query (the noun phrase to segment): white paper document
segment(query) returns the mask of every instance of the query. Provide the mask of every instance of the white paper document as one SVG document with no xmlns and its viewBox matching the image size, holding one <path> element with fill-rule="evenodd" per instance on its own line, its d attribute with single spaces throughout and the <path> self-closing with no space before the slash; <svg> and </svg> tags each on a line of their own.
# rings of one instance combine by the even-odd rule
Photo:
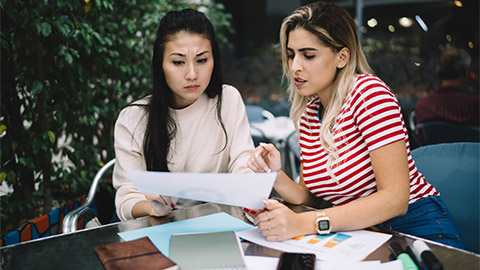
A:
<svg viewBox="0 0 480 270">
<path fill-rule="evenodd" d="M 244 207 L 250 209 L 263 209 L 264 205 L 263 201 L 269 198 L 277 173 L 246 174 L 208 173 L 179 173 L 163 172 L 141 171 L 130 171 L 129 175 L 134 185 L 140 192 L 157 194 L 180 198 Z"/>
<path fill-rule="evenodd" d="M 315 254 L 317 259 L 325 261 L 335 261 L 339 262 L 352 261 L 361 261 L 384 243 L 391 238 L 391 235 L 363 230 L 333 233 L 325 235 L 307 235 L 294 238 L 279 242 L 268 242 L 257 227 L 256 227 L 251 229 L 238 232 L 238 236 L 244 239 L 257 244 L 282 251 L 287 252 L 294 252 L 299 253 L 303 252 Z"/>
<path fill-rule="evenodd" d="M 246 264 L 248 270 L 276 270 L 279 262 L 279 258 L 273 257 L 253 256 L 245 256 L 245 260 Z"/>
</svg>

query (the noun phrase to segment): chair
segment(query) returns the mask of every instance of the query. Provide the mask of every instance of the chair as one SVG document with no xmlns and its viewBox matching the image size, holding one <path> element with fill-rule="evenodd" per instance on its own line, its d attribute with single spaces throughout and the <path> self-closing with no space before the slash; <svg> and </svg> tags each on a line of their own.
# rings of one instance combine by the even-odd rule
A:
<svg viewBox="0 0 480 270">
<path fill-rule="evenodd" d="M 260 129 L 253 126 L 250 126 L 250 131 L 253 142 L 255 147 L 259 146 L 260 143 L 269 143 L 270 141 L 266 136 L 264 132 Z"/>
<path fill-rule="evenodd" d="M 452 142 L 480 142 L 480 127 L 472 126 L 467 126 L 459 124 L 452 123 L 440 121 L 433 121 L 422 123 L 417 125 L 417 129 L 418 129 L 422 137 L 425 144 L 447 143 Z"/>
<path fill-rule="evenodd" d="M 298 183 L 299 182 L 299 178 L 300 156 L 301 149 L 300 147 L 298 135 L 296 130 L 295 130 L 288 136 L 286 142 L 287 146 L 288 159 L 289 163 L 289 167 L 291 171 L 291 176 L 294 181 Z"/>
<path fill-rule="evenodd" d="M 432 121 L 416 124 L 415 123 L 415 112 L 413 111 L 409 117 L 409 123 L 410 127 L 414 132 L 422 145 L 426 145 L 442 143 L 459 142 L 480 142 L 480 127 L 476 126 L 471 126 L 459 124 L 443 121 Z"/>
<path fill-rule="evenodd" d="M 257 105 L 247 104 L 246 105 L 245 104 L 246 108 L 247 117 L 250 123 L 257 122 L 261 122 L 270 119 L 274 119 L 275 117 L 272 113 L 262 107 Z"/>
<path fill-rule="evenodd" d="M 247 118 L 248 118 L 250 124 L 253 123 L 260 123 L 264 121 L 269 120 L 275 119 L 275 116 L 270 112 L 262 107 L 257 105 L 247 104 L 246 107 Z M 250 125 L 251 131 L 251 136 L 253 140 L 255 148 L 261 142 L 270 142 L 264 132 L 260 129 Z"/>
<path fill-rule="evenodd" d="M 474 252 L 479 253 L 480 227 L 479 216 L 480 210 L 479 189 L 480 175 L 480 143 L 460 142 L 456 143 L 439 144 L 423 146 L 412 150 L 411 154 L 419 171 L 425 176 L 426 180 L 434 186 L 441 194 L 442 198 L 454 217 L 455 222 L 461 233 L 467 250 Z"/>
<path fill-rule="evenodd" d="M 73 210 L 66 214 L 63 220 L 62 229 L 62 233 L 76 232 L 77 228 L 77 224 L 79 219 L 84 216 L 91 220 L 90 225 L 92 221 L 97 224 L 92 225 L 97 226 L 101 225 L 101 223 L 96 216 L 93 209 L 95 196 L 99 187 L 100 181 L 105 173 L 111 168 L 112 168 L 115 162 L 114 158 L 107 163 L 98 171 L 93 180 L 88 193 L 85 203 L 76 209 Z M 109 220 L 109 222 L 113 222 L 118 220 L 114 209 L 112 216 Z M 88 222 L 86 227 L 89 227 Z"/>
</svg>

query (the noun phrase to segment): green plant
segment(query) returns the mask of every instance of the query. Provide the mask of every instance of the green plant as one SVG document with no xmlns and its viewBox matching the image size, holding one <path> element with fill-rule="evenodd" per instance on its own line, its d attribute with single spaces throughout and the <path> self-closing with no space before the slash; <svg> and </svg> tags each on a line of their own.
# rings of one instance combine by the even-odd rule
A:
<svg viewBox="0 0 480 270">
<path fill-rule="evenodd" d="M 171 0 L 156 1 L 146 0 L 28 0 L 16 1 L 0 0 L 1 10 L 1 106 L 0 126 L 1 154 L 0 184 L 4 182 L 13 189 L 13 193 L 0 197 L 1 235 L 21 224 L 22 220 L 34 219 L 38 214 L 50 211 L 55 200 L 61 201 L 74 198 L 87 190 L 95 173 L 103 163 L 114 157 L 113 146 L 113 129 L 117 114 L 126 104 L 150 91 L 150 67 L 153 41 L 158 22 L 167 11 L 182 9 L 188 7 L 199 8 L 211 18 L 221 41 L 226 42 L 226 34 L 231 31 L 231 15 L 225 13 L 223 5 L 204 0 L 197 4 Z M 54 188 L 61 191 L 53 194 Z"/>
</svg>

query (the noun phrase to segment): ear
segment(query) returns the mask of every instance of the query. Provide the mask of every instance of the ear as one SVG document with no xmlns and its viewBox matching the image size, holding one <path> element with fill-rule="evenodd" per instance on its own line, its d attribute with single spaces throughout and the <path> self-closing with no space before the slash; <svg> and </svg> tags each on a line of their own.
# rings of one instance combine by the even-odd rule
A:
<svg viewBox="0 0 480 270">
<path fill-rule="evenodd" d="M 346 66 L 350 58 L 350 52 L 348 48 L 347 47 L 343 47 L 337 54 L 337 68 L 341 69 L 342 68 Z"/>
</svg>

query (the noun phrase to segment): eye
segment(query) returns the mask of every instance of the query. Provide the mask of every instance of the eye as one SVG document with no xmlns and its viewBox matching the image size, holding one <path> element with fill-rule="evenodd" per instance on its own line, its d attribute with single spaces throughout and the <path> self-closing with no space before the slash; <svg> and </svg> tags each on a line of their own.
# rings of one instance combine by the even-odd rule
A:
<svg viewBox="0 0 480 270">
<path fill-rule="evenodd" d="M 197 63 L 202 64 L 202 63 L 206 63 L 208 59 L 206 58 L 201 59 L 197 60 Z"/>
<path fill-rule="evenodd" d="M 316 56 L 314 55 L 305 55 L 303 56 L 307 59 L 312 59 Z"/>
<path fill-rule="evenodd" d="M 296 56 L 293 54 L 288 54 L 287 57 L 288 59 L 292 59 Z"/>
<path fill-rule="evenodd" d="M 184 64 L 184 61 L 172 61 L 174 65 L 180 65 Z"/>
</svg>

